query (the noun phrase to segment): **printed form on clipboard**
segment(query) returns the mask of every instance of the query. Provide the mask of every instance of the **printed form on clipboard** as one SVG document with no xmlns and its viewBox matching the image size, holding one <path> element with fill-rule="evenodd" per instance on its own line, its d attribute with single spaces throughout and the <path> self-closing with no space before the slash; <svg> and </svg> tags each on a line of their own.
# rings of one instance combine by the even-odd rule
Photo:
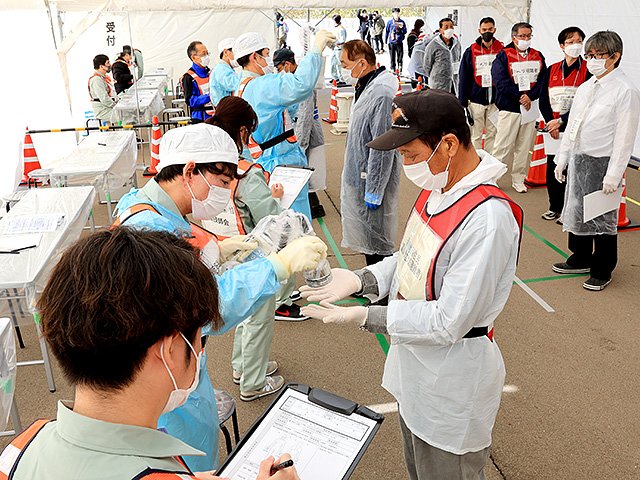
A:
<svg viewBox="0 0 640 480">
<path fill-rule="evenodd" d="M 302 385 L 289 384 L 261 418 L 257 420 L 216 474 L 234 480 L 255 480 L 259 470 L 260 462 L 271 455 L 277 460 L 284 453 L 290 454 L 298 474 L 302 480 L 344 480 L 350 477 L 383 421 L 383 416 L 350 401 L 321 390 Z"/>
<path fill-rule="evenodd" d="M 303 188 L 308 182 L 313 172 L 313 168 L 298 166 L 279 165 L 274 168 L 270 175 L 269 182 L 269 187 L 278 183 L 283 185 L 284 193 L 280 203 L 282 208 L 286 209 L 290 208 L 293 203 L 300 193 Z"/>
</svg>

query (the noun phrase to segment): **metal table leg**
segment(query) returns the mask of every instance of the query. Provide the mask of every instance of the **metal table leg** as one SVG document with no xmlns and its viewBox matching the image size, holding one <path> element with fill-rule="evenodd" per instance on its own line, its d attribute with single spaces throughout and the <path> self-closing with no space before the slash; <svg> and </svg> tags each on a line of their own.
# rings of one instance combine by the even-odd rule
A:
<svg viewBox="0 0 640 480">
<path fill-rule="evenodd" d="M 107 202 L 108 216 L 109 222 L 111 222 L 113 218 L 113 214 L 111 202 L 111 194 L 109 190 L 105 192 L 106 204 Z"/>
<path fill-rule="evenodd" d="M 38 313 L 34 313 L 33 315 L 36 326 L 37 332 L 39 338 L 40 346 L 42 353 L 46 376 L 50 392 L 55 392 L 56 388 L 51 365 L 49 354 L 45 339 L 44 339 L 40 322 L 40 316 Z"/>
<path fill-rule="evenodd" d="M 15 396 L 15 391 L 14 393 L 14 397 L 12 401 L 10 412 L 10 416 L 12 423 L 13 429 L 15 433 L 19 433 L 23 430 L 19 414 L 16 403 Z"/>
</svg>

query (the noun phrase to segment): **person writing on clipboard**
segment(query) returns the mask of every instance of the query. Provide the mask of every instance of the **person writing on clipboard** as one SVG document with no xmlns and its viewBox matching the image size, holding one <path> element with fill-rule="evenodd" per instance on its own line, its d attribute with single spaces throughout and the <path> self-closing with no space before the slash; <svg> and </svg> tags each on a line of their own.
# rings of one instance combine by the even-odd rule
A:
<svg viewBox="0 0 640 480">
<path fill-rule="evenodd" d="M 333 279 L 328 285 L 315 289 L 300 287 L 301 295 L 309 301 L 321 301 L 304 307 L 302 312 L 327 323 L 353 323 L 365 331 L 390 335 L 391 341 L 382 384 L 398 401 L 405 456 L 410 479 L 483 479 L 482 469 L 489 456 L 492 430 L 500 402 L 505 374 L 503 359 L 493 336 L 493 323 L 508 299 L 516 269 L 522 225 L 522 209 L 496 186 L 496 180 L 508 170 L 504 164 L 482 150 L 475 151 L 462 106 L 451 93 L 431 89 L 396 97 L 391 130 L 369 143 L 370 148 L 385 150 L 397 149 L 403 157 L 403 168 L 408 178 L 422 189 L 408 221 L 399 251 L 378 263 L 354 272 L 344 269 L 332 269 Z M 339 307 L 334 302 L 351 295 L 366 296 L 373 301 L 389 294 L 388 306 L 369 306 Z"/>
<path fill-rule="evenodd" d="M 69 480 L 126 479 L 147 480 L 221 480 L 211 471 L 192 473 L 182 456 L 204 456 L 203 452 L 156 428 L 160 415 L 183 405 L 199 383 L 199 366 L 202 358 L 201 329 L 211 322 L 217 329 L 223 324 L 216 280 L 199 258 L 199 251 L 185 240 L 168 232 L 119 228 L 97 233 L 78 242 L 67 250 L 56 266 L 39 300 L 44 335 L 65 376 L 75 388 L 74 402 L 58 402 L 57 421 L 37 420 L 16 438 L 0 455 L 0 477 L 19 480 L 62 479 Z M 261 462 L 256 480 L 300 480 L 294 467 L 284 468 L 272 475 L 272 468 L 290 459 L 288 454 L 276 460 L 271 456 Z"/>
</svg>

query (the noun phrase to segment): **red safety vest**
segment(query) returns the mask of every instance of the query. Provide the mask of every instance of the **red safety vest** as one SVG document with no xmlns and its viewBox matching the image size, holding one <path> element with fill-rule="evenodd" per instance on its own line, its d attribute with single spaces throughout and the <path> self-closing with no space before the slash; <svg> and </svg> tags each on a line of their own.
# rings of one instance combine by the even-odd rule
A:
<svg viewBox="0 0 640 480">
<path fill-rule="evenodd" d="M 12 480 L 19 462 L 24 452 L 33 440 L 50 420 L 38 419 L 29 426 L 10 443 L 1 454 L 0 480 Z M 148 469 L 133 477 L 132 480 L 175 480 L 196 479 L 181 457 L 174 457 L 184 469 L 183 471 L 171 471 L 155 469 Z"/>
<path fill-rule="evenodd" d="M 103 76 L 96 72 L 94 72 L 94 73 L 90 78 L 89 76 L 88 85 L 88 89 L 90 100 L 91 101 L 99 101 L 93 97 L 91 93 L 91 82 L 92 78 L 97 77 L 95 76 L 102 78 L 105 83 L 107 87 L 107 92 L 110 97 L 113 97 L 113 92 L 111 84 L 112 80 L 111 77 L 106 76 Z"/>
<path fill-rule="evenodd" d="M 191 76 L 196 83 L 198 87 L 199 91 L 199 95 L 204 95 L 210 93 L 210 79 L 208 76 L 205 78 L 199 77 L 191 68 L 185 73 Z M 212 105 L 210 110 L 205 110 L 206 115 L 213 116 L 215 112 L 215 109 Z"/>
<path fill-rule="evenodd" d="M 587 62 L 580 58 L 576 61 L 582 62 L 578 69 L 573 69 L 568 77 L 564 79 L 562 66 L 565 60 L 558 62 L 552 65 L 549 69 L 549 79 L 548 83 L 550 104 L 553 112 L 554 118 L 558 118 L 569 111 L 578 87 L 587 80 Z"/>
<path fill-rule="evenodd" d="M 537 70 L 538 74 L 542 68 L 542 57 L 539 51 L 529 47 L 529 51 L 526 57 L 522 57 L 515 47 L 508 47 L 503 49 L 506 55 L 508 63 L 508 71 L 513 81 L 518 85 L 518 80 L 514 76 L 513 65 L 524 62 L 538 62 Z M 537 81 L 530 81 L 529 90 L 533 88 L 537 82 Z"/>
<path fill-rule="evenodd" d="M 251 134 L 248 143 L 248 149 L 252 158 L 256 160 L 262 156 L 263 151 L 260 145 L 255 140 Z M 283 133 L 293 129 L 293 122 L 286 108 L 283 109 L 283 120 L 284 128 Z M 258 77 L 246 77 L 241 81 L 237 91 L 236 91 L 234 95 L 242 98 L 245 89 L 249 82 Z M 290 143 L 297 143 L 297 136 L 293 134 L 285 139 Z"/>
<path fill-rule="evenodd" d="M 434 253 L 429 260 L 428 270 L 424 270 L 428 265 L 416 261 L 417 256 L 411 252 L 413 245 L 408 245 L 414 241 L 415 231 L 409 234 L 410 238 L 405 242 L 406 234 L 401 245 L 398 269 L 405 268 L 409 273 L 406 277 L 412 276 L 417 279 L 424 278 L 424 299 L 429 301 L 437 299 L 435 288 L 435 279 L 436 265 L 443 248 L 447 242 L 469 215 L 479 206 L 488 200 L 495 199 L 503 200 L 508 202 L 519 227 L 521 238 L 523 222 L 523 212 L 521 207 L 514 202 L 501 190 L 495 186 L 483 184 L 471 190 L 443 211 L 433 215 L 426 214 L 426 203 L 432 191 L 422 190 L 415 204 L 408 222 L 407 232 L 412 221 L 414 226 L 418 225 L 430 231 L 428 242 L 421 239 L 415 242 L 422 241 L 424 245 L 430 245 Z M 398 298 L 414 299 L 402 294 L 399 288 Z M 419 220 L 413 217 L 418 216 Z M 418 284 L 417 288 L 422 289 Z M 417 289 L 413 289 L 414 294 Z"/>
<path fill-rule="evenodd" d="M 207 223 L 207 227 L 213 232 L 220 241 L 235 235 L 244 235 L 247 233 L 243 223 L 241 215 L 235 202 L 236 195 L 240 179 L 234 178 L 231 183 L 230 192 L 230 200 L 224 211 Z M 238 174 L 243 174 L 254 168 L 261 170 L 268 184 L 270 174 L 263 169 L 261 165 L 253 163 L 241 158 L 238 163 Z"/>
<path fill-rule="evenodd" d="M 489 55 L 493 56 L 492 62 L 495 57 L 499 51 L 500 51 L 504 48 L 504 44 L 495 38 L 493 42 L 489 49 L 486 48 L 482 42 L 478 43 L 476 42 L 472 44 L 471 49 L 472 58 L 472 62 L 474 73 L 475 80 L 478 86 L 483 87 L 482 82 L 482 76 L 477 74 L 477 63 L 478 57 Z"/>
</svg>

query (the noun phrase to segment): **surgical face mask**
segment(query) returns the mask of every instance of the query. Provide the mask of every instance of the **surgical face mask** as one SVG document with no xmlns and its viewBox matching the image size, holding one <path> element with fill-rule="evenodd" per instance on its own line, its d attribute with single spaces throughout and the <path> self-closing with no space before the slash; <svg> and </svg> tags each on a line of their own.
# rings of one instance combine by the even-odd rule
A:
<svg viewBox="0 0 640 480">
<path fill-rule="evenodd" d="M 606 73 L 608 69 L 606 66 L 606 59 L 591 58 L 587 60 L 587 68 L 590 73 L 595 76 L 598 77 Z"/>
<path fill-rule="evenodd" d="M 454 29 L 446 29 L 445 31 L 444 29 L 443 36 L 447 39 L 451 39 L 454 35 Z"/>
<path fill-rule="evenodd" d="M 494 34 L 493 32 L 483 32 L 481 35 L 482 38 L 485 43 L 489 43 L 493 40 Z"/>
<path fill-rule="evenodd" d="M 517 39 L 517 46 L 520 51 L 526 51 L 531 45 L 531 40 L 527 40 Z"/>
<path fill-rule="evenodd" d="M 111 71 L 111 66 L 107 66 L 109 67 L 106 67 L 106 73 L 110 73 Z"/>
<path fill-rule="evenodd" d="M 195 219 L 202 220 L 211 220 L 223 211 L 229 202 L 230 200 L 230 190 L 221 187 L 210 185 L 202 173 L 200 174 L 209 187 L 208 196 L 203 200 L 196 199 L 188 183 L 186 183 L 192 196 L 192 214 Z"/>
<path fill-rule="evenodd" d="M 430 156 L 426 161 L 411 165 L 403 165 L 403 169 L 407 178 L 419 187 L 426 190 L 440 190 L 444 188 L 448 181 L 448 169 L 452 160 L 450 157 L 446 169 L 442 172 L 434 175 L 429 167 L 429 163 L 437 151 L 442 141 L 441 139 L 440 141 Z"/>
<path fill-rule="evenodd" d="M 356 71 L 357 66 L 355 66 L 351 69 L 349 69 L 343 68 L 343 78 L 345 78 L 345 81 L 351 85 L 354 86 L 356 85 L 359 79 L 359 76 L 362 72 L 363 68 L 360 68 L 360 72 L 358 74 L 354 74 L 355 69 Z"/>
<path fill-rule="evenodd" d="M 230 60 L 230 66 L 233 68 L 239 68 L 240 66 L 238 62 L 234 59 Z"/>
<path fill-rule="evenodd" d="M 190 394 L 197 388 L 199 381 L 199 375 L 202 353 L 196 354 L 195 350 L 191 344 L 181 332 L 180 334 L 191 350 L 196 359 L 196 366 L 194 379 L 191 385 L 188 389 L 179 389 L 174 377 L 165 360 L 163 352 L 163 344 L 160 348 L 161 357 L 165 367 L 174 385 L 174 389 L 172 390 L 163 410 L 162 414 L 167 413 L 185 404 Z"/>
<path fill-rule="evenodd" d="M 259 54 L 257 55 L 259 56 L 265 60 L 266 64 L 266 66 L 260 66 L 262 70 L 265 75 L 273 72 L 274 66 L 273 61 L 271 57 L 265 57 Z"/>
<path fill-rule="evenodd" d="M 579 57 L 582 52 L 583 48 L 583 44 L 581 43 L 575 43 L 577 44 L 572 44 L 566 45 L 564 49 L 564 53 L 568 56 L 572 58 L 576 58 Z"/>
<path fill-rule="evenodd" d="M 208 66 L 210 62 L 210 58 L 209 55 L 205 55 L 200 57 L 200 63 L 203 67 L 207 67 Z"/>
</svg>

